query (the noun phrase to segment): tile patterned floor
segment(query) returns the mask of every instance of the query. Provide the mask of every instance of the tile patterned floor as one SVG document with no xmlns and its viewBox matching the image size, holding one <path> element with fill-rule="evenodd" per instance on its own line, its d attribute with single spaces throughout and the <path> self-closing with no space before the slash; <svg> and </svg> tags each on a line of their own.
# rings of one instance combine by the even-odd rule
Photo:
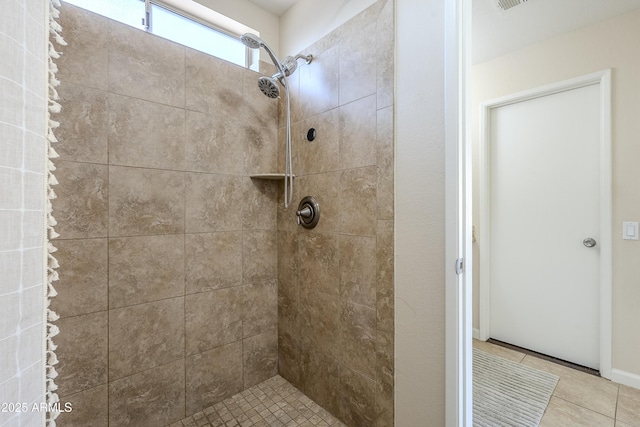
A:
<svg viewBox="0 0 640 427">
<path fill-rule="evenodd" d="M 345 426 L 340 421 L 318 405 L 280 376 L 275 376 L 261 383 L 178 422 L 172 424 L 167 427 L 247 427 L 251 426 L 260 427 L 314 427 Z"/>
<path fill-rule="evenodd" d="M 510 349 L 479 341 L 474 340 L 473 347 L 516 362 L 558 375 L 560 379 L 552 396 L 548 406 L 541 421 L 540 427 L 560 427 L 573 426 L 596 427 L 625 427 L 640 426 L 640 390 L 615 383 L 605 379 Z"/>
</svg>

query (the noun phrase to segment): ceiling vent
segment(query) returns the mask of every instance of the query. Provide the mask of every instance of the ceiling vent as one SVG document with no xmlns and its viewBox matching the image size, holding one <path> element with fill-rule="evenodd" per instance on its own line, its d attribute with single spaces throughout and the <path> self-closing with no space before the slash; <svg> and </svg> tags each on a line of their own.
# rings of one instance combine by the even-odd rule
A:
<svg viewBox="0 0 640 427">
<path fill-rule="evenodd" d="M 497 6 L 499 10 L 506 11 L 512 8 L 527 2 L 527 0 L 497 0 Z"/>
</svg>

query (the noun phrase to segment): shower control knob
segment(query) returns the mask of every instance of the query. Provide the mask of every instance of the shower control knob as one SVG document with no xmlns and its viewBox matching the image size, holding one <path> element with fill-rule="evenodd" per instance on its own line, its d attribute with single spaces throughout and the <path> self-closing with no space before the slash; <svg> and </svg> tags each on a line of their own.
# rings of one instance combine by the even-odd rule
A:
<svg viewBox="0 0 640 427">
<path fill-rule="evenodd" d="M 296 212 L 297 219 L 297 223 L 305 228 L 309 229 L 314 228 L 317 224 L 319 220 L 320 214 L 320 208 L 317 202 L 314 197 L 309 196 L 305 196 L 301 201 Z"/>
</svg>

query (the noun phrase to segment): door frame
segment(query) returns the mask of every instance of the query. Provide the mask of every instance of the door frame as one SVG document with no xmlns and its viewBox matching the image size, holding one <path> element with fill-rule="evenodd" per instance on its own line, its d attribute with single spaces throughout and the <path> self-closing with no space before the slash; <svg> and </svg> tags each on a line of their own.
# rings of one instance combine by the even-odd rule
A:
<svg viewBox="0 0 640 427">
<path fill-rule="evenodd" d="M 600 85 L 600 175 L 599 184 L 600 206 L 600 237 L 599 241 L 600 251 L 600 293 L 600 374 L 605 378 L 611 379 L 612 315 L 612 187 L 611 82 L 611 68 L 601 71 L 505 96 L 481 103 L 480 135 L 479 192 L 479 220 L 481 235 L 479 246 L 480 250 L 479 315 L 479 340 L 487 340 L 490 336 L 490 277 L 491 237 L 490 180 L 491 167 L 490 160 L 490 121 L 492 109 L 591 85 Z"/>
<path fill-rule="evenodd" d="M 470 116 L 470 94 L 472 0 L 445 1 L 445 186 L 445 329 L 445 382 L 445 426 L 450 427 L 471 427 L 473 414 L 472 381 L 472 288 L 473 269 L 471 233 L 472 225 L 472 150 L 469 128 Z M 462 260 L 461 268 L 457 268 L 457 260 Z"/>
</svg>

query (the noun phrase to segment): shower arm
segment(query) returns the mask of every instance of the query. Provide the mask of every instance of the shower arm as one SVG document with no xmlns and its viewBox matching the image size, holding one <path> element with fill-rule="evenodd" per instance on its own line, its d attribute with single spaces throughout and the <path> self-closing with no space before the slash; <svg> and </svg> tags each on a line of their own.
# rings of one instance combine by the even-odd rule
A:
<svg viewBox="0 0 640 427">
<path fill-rule="evenodd" d="M 294 58 L 295 58 L 295 60 L 303 59 L 307 65 L 311 63 L 313 59 L 313 55 L 310 54 L 308 55 L 297 54 Z"/>
</svg>

